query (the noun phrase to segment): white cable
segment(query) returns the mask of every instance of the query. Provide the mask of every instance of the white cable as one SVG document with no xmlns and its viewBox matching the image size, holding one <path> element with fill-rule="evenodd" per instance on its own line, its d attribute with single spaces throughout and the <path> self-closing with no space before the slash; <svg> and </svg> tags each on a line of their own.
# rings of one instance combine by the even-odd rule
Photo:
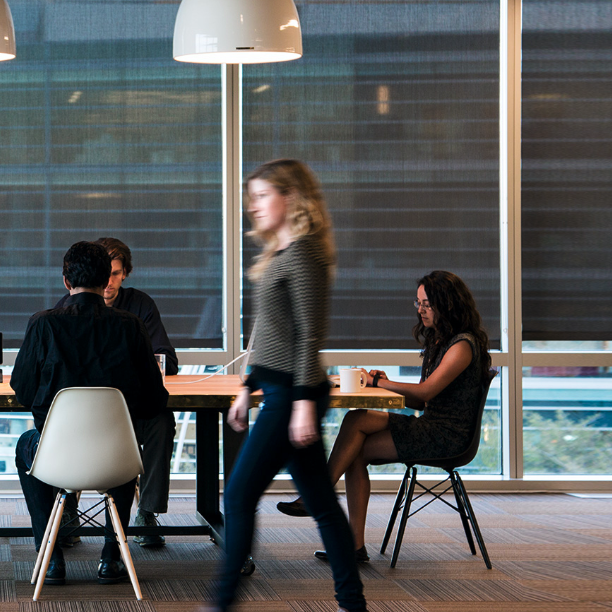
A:
<svg viewBox="0 0 612 612">
<path fill-rule="evenodd" d="M 209 379 L 218 374 L 226 370 L 229 366 L 233 364 L 239 360 L 244 358 L 248 355 L 248 351 L 247 351 L 213 373 L 203 378 L 195 380 L 182 382 L 168 382 L 164 384 L 168 385 L 187 384 L 192 384 L 202 382 Z"/>
<path fill-rule="evenodd" d="M 211 378 L 219 373 L 224 371 L 231 365 L 241 359 L 247 358 L 251 354 L 257 323 L 257 319 L 256 319 L 248 343 L 246 352 L 233 360 L 212 374 L 203 378 L 192 381 L 178 382 L 168 382 L 167 385 L 186 384 L 192 384 L 205 381 Z M 242 382 L 244 383 L 244 377 L 246 366 L 242 367 L 239 374 Z"/>
</svg>

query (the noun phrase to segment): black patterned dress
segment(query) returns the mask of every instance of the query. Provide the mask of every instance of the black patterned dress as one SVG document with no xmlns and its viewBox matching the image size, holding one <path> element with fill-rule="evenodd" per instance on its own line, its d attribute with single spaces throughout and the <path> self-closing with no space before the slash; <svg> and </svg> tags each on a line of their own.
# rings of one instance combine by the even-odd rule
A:
<svg viewBox="0 0 612 612">
<path fill-rule="evenodd" d="M 472 350 L 472 361 L 464 371 L 443 390 L 426 404 L 422 415 L 418 417 L 412 415 L 390 414 L 389 427 L 400 461 L 408 464 L 417 460 L 432 459 L 450 456 L 463 452 L 471 440 L 471 426 L 479 404 L 481 385 L 481 372 L 479 347 L 474 337 L 468 333 L 462 333 L 452 338 L 446 347 L 440 351 L 429 372 L 425 372 L 425 360 L 422 368 L 421 381 L 425 380 L 438 366 L 449 348 L 460 341 L 468 341 Z"/>
</svg>

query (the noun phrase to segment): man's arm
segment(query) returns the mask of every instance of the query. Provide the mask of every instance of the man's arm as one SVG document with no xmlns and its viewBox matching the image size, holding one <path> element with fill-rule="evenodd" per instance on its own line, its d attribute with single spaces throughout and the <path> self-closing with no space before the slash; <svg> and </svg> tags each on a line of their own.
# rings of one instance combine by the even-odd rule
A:
<svg viewBox="0 0 612 612">
<path fill-rule="evenodd" d="M 149 337 L 154 354 L 166 354 L 166 375 L 174 375 L 178 374 L 178 360 L 174 349 L 169 339 L 161 319 L 159 311 L 153 299 L 147 294 L 139 290 L 122 288 L 119 293 L 118 300 L 114 305 L 116 308 L 126 310 L 139 317 L 143 322 Z"/>
<path fill-rule="evenodd" d="M 143 317 L 143 321 L 148 332 L 153 350 L 155 354 L 166 354 L 166 375 L 174 375 L 178 374 L 178 359 L 175 350 L 172 345 L 162 322 L 160 314 L 154 301 L 151 298 L 151 306 Z"/>
<path fill-rule="evenodd" d="M 141 391 L 139 402 L 141 409 L 138 418 L 152 418 L 167 408 L 168 392 L 164 386 L 160 370 L 154 355 L 149 337 L 142 321 L 138 320 L 139 332 L 137 336 L 137 345 L 135 349 L 135 358 L 134 362 L 139 380 Z"/>
<path fill-rule="evenodd" d="M 14 389 L 16 397 L 19 403 L 28 408 L 32 408 L 38 389 L 40 380 L 41 368 L 41 363 L 38 357 L 41 347 L 41 341 L 38 320 L 32 317 L 28 323 L 24 340 L 17 356 L 10 381 L 10 386 Z"/>
</svg>

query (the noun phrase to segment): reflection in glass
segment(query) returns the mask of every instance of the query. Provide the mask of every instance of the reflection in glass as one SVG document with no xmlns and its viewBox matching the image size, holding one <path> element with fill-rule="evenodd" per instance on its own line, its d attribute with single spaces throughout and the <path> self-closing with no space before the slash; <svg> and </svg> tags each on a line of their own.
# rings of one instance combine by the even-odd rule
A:
<svg viewBox="0 0 612 612">
<path fill-rule="evenodd" d="M 612 446 L 612 369 L 608 367 L 532 367 L 523 369 L 523 403 L 524 475 L 594 475 L 610 473 L 610 450 Z"/>
<path fill-rule="evenodd" d="M 338 254 L 338 264 L 331 306 L 331 322 L 327 348 L 343 350 L 417 349 L 410 332 L 416 318 L 412 307 L 418 278 L 435 269 L 449 269 L 463 278 L 474 293 L 494 347 L 500 344 L 499 218 L 499 0 L 453 0 L 442 2 L 424 2 L 349 0 L 341 2 L 298 2 L 305 52 L 303 59 L 284 64 L 243 67 L 243 167 L 245 175 L 264 160 L 285 157 L 305 160 L 321 179 L 334 225 Z M 253 326 L 251 284 L 245 282 L 243 309 L 245 337 Z M 248 238 L 244 243 L 244 261 L 247 268 L 256 250 Z"/>
<path fill-rule="evenodd" d="M 75 0 L 68 5 L 49 0 L 24 0 L 14 8 L 14 21 L 20 44 L 19 63 L 7 63 L 0 73 L 0 210 L 3 232 L 0 242 L 2 286 L 0 290 L 0 323 L 5 347 L 19 347 L 30 314 L 53 306 L 64 293 L 61 275 L 61 257 L 73 242 L 108 236 L 118 237 L 132 249 L 134 270 L 124 284 L 144 291 L 154 298 L 175 347 L 222 348 L 222 276 L 223 272 L 222 199 L 221 68 L 181 65 L 171 60 L 172 24 L 176 8 L 171 3 Z"/>
<path fill-rule="evenodd" d="M 603 339 L 612 340 L 610 309 L 612 298 L 610 231 L 612 227 L 612 183 L 611 178 L 612 148 L 609 136 L 612 111 L 612 19 L 609 0 L 578 1 L 523 0 L 522 47 L 521 221 L 522 225 L 522 339 L 529 341 L 592 341 L 596 346 Z M 585 350 L 579 345 L 568 350 Z M 609 350 L 609 347 L 586 350 Z"/>
</svg>

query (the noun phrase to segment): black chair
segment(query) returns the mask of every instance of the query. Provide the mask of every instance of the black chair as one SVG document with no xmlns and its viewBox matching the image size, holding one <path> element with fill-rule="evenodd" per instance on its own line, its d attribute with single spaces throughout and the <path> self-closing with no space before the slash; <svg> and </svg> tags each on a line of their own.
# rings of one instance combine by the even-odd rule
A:
<svg viewBox="0 0 612 612">
<path fill-rule="evenodd" d="M 467 449 L 461 454 L 447 458 L 418 460 L 416 464 L 430 467 L 442 468 L 449 474 L 445 479 L 430 487 L 421 484 L 417 479 L 417 469 L 415 464 L 408 464 L 407 469 L 399 489 L 382 544 L 380 552 L 384 554 L 396 521 L 399 511 L 403 508 L 392 556 L 391 568 L 395 567 L 399 554 L 406 525 L 408 518 L 421 510 L 437 499 L 439 499 L 460 514 L 466 537 L 473 555 L 477 554 L 470 528 L 470 523 L 487 568 L 493 569 L 471 504 L 466 490 L 457 469 L 468 464 L 473 460 L 477 453 L 480 441 L 482 417 L 490 385 L 497 372 L 490 369 L 489 377 L 482 386 L 480 404 L 476 415 L 471 443 Z M 434 497 L 410 514 L 411 503 L 428 493 Z M 441 497 L 446 493 L 452 488 L 455 498 L 456 506 Z M 416 486 L 424 490 L 414 497 Z M 444 491 L 439 492 L 434 491 L 445 485 Z"/>
</svg>

